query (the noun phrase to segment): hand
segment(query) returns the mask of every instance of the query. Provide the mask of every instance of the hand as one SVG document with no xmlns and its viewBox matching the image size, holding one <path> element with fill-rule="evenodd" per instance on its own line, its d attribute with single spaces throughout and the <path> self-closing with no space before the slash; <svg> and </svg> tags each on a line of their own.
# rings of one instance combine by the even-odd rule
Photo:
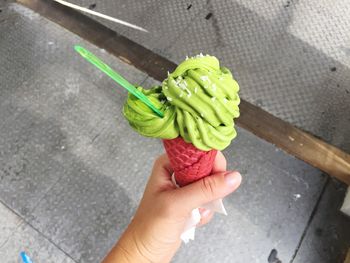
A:
<svg viewBox="0 0 350 263">
<path fill-rule="evenodd" d="M 201 206 L 211 201 L 222 198 L 236 190 L 241 182 L 241 175 L 237 172 L 230 172 L 226 171 L 226 160 L 222 153 L 218 152 L 214 164 L 212 175 L 184 187 L 180 188 L 176 188 L 171 180 L 172 171 L 169 160 L 165 154 L 162 155 L 155 161 L 152 173 L 147 185 L 142 199 L 135 215 L 132 221 L 119 241 L 102 263 L 127 262 L 169 262 L 181 244 L 180 236 L 184 229 L 185 222 L 190 216 L 192 210 Z M 209 210 L 200 209 L 201 217 L 200 225 L 208 223 L 213 215 Z"/>
</svg>

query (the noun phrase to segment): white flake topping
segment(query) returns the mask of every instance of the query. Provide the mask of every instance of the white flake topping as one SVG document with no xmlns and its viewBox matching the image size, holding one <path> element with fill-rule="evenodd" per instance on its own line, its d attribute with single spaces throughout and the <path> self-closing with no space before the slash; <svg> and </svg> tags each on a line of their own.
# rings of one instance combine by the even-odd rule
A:
<svg viewBox="0 0 350 263">
<path fill-rule="evenodd" d="M 199 78 L 203 81 L 208 81 L 209 82 L 210 81 L 208 76 L 202 76 Z"/>
<path fill-rule="evenodd" d="M 187 89 L 186 88 L 186 87 L 183 82 L 179 82 L 181 83 L 178 83 L 178 86 L 183 90 Z"/>
<path fill-rule="evenodd" d="M 188 93 L 187 97 L 191 97 L 191 91 L 187 88 L 185 86 L 184 90 Z"/>
<path fill-rule="evenodd" d="M 216 97 L 212 97 L 211 100 L 214 101 L 216 100 Z"/>
<path fill-rule="evenodd" d="M 176 85 L 179 85 L 181 83 L 182 79 L 182 77 L 181 76 L 177 77 L 177 79 L 175 81 Z"/>
<path fill-rule="evenodd" d="M 195 93 L 197 93 L 198 89 L 199 88 L 195 87 L 194 92 Z"/>
<path fill-rule="evenodd" d="M 185 81 L 181 82 L 179 82 L 178 85 L 180 88 L 188 93 L 187 97 L 191 97 L 191 92 L 187 87 L 187 85 Z"/>
<path fill-rule="evenodd" d="M 213 83 L 212 88 L 212 89 L 214 93 L 217 89 L 217 86 L 214 84 Z"/>
<path fill-rule="evenodd" d="M 172 98 L 168 97 L 167 98 L 168 101 L 172 101 Z"/>
<path fill-rule="evenodd" d="M 205 56 L 201 53 L 192 57 L 193 58 L 200 58 Z"/>
<path fill-rule="evenodd" d="M 223 101 L 225 104 L 229 101 L 225 98 L 224 97 Z"/>
</svg>

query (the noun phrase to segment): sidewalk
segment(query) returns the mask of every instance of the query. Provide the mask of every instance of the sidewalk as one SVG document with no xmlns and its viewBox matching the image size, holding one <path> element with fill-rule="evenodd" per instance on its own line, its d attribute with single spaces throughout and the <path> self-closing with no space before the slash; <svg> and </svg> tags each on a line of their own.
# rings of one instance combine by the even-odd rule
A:
<svg viewBox="0 0 350 263">
<path fill-rule="evenodd" d="M 147 86 L 158 83 L 142 72 L 128 65 L 50 21 L 17 4 L 10 4 L 0 12 L 0 31 L 4 37 L 0 38 L 0 203 L 0 258 L 6 262 L 18 262 L 17 258 L 21 250 L 26 250 L 35 263 L 45 262 L 98 262 L 112 246 L 127 225 L 136 208 L 151 168 L 153 158 L 163 151 L 160 141 L 144 138 L 133 132 L 121 114 L 121 109 L 126 93 L 74 53 L 73 46 L 79 43 L 103 59 L 131 82 Z M 335 262 L 350 245 L 350 221 L 337 212 L 344 195 L 345 186 L 334 181 L 313 168 L 242 129 L 238 129 L 239 136 L 224 153 L 227 158 L 229 168 L 241 171 L 244 181 L 237 193 L 224 200 L 229 216 L 216 216 L 212 223 L 197 232 L 196 241 L 182 247 L 173 262 L 185 262 L 190 255 L 197 255 L 195 262 L 266 262 L 272 249 L 277 249 L 279 258 L 284 262 Z"/>
</svg>

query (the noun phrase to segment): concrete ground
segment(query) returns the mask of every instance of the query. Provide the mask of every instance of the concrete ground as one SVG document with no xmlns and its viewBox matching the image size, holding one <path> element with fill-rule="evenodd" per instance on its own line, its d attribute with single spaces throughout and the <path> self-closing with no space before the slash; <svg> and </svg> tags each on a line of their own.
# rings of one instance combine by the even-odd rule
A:
<svg viewBox="0 0 350 263">
<path fill-rule="evenodd" d="M 141 137 L 132 131 L 120 113 L 126 93 L 73 52 L 73 45 L 80 44 L 98 55 L 131 82 L 147 86 L 157 83 L 146 75 L 44 18 L 17 4 L 2 4 L 0 16 L 0 252 L 1 262 L 19 262 L 18 254 L 22 250 L 28 251 L 35 263 L 99 262 L 118 238 L 133 214 L 141 197 L 154 157 L 163 151 L 160 141 Z M 216 216 L 212 223 L 199 230 L 195 241 L 181 248 L 172 262 L 276 262 L 273 258 L 268 259 L 273 249 L 277 249 L 277 257 L 283 262 L 340 262 L 350 244 L 350 220 L 338 212 L 345 190 L 345 186 L 244 130 L 238 128 L 239 136 L 224 153 L 227 157 L 229 168 L 240 170 L 244 178 L 241 188 L 233 195 L 224 200 L 229 216 Z M 152 37 L 141 42 L 178 61 L 181 47 L 194 48 L 189 43 L 189 32 L 200 31 L 201 12 L 209 5 L 196 0 L 188 10 L 198 10 L 190 15 L 181 14 L 180 18 L 168 13 L 169 21 L 181 25 L 178 33 L 166 29 L 166 24 L 160 22 L 148 11 L 156 7 L 164 12 L 171 12 L 170 6 L 176 1 L 164 1 L 161 6 L 147 2 L 139 6 L 130 1 L 136 9 L 130 23 L 144 13 L 142 24 L 161 38 L 161 32 L 169 35 L 169 45 Z M 241 79 L 242 97 L 251 99 L 251 85 L 248 75 L 258 79 L 260 73 L 242 65 L 232 67 Z M 232 5 L 233 1 L 227 6 L 241 14 L 246 11 L 246 20 L 253 19 L 252 9 L 257 6 Z M 327 74 L 336 74 L 346 83 L 347 64 L 343 60 L 333 58 L 342 70 L 335 73 L 327 68 Z M 336 133 L 346 135 L 347 130 L 341 116 L 336 121 L 340 126 Z M 275 24 L 269 17 L 257 18 L 248 25 L 257 27 L 265 20 Z M 142 41 L 139 33 L 133 34 L 124 28 L 120 28 L 120 32 L 133 37 L 135 41 Z M 301 61 L 298 66 L 304 66 L 308 73 L 314 67 Z M 296 72 L 290 71 L 283 76 L 295 77 Z M 296 42 L 289 42 L 289 50 L 294 50 Z M 324 80 L 333 80 L 334 75 L 325 75 Z M 323 75 L 316 70 L 312 78 Z M 340 147 L 347 148 L 347 144 L 341 141 Z M 249 45 L 251 39 L 240 39 Z M 314 65 L 321 66 L 315 56 Z M 268 10 L 273 10 L 273 5 L 264 7 Z M 230 67 L 229 57 L 223 56 Z M 286 57 L 283 64 L 287 67 L 288 61 Z M 184 44 L 170 45 L 174 41 Z M 211 4 L 213 9 L 222 7 Z M 290 104 L 296 106 L 298 99 Z M 296 87 L 302 87 L 302 80 Z M 253 66 L 256 61 L 249 61 Z"/>
<path fill-rule="evenodd" d="M 148 29 L 149 34 L 99 19 L 104 24 L 120 33 L 177 63 L 181 62 L 186 55 L 192 56 L 201 52 L 216 55 L 224 65 L 231 69 L 242 88 L 241 95 L 248 101 L 261 107 L 274 115 L 316 135 L 346 151 L 350 151 L 350 85 L 350 4 L 348 0 L 327 1 L 323 0 L 276 0 L 262 1 L 258 0 L 178 1 L 166 0 L 162 1 L 114 0 L 93 1 L 89 0 L 70 0 L 70 2 L 88 7 L 95 2 L 94 10 L 119 18 Z"/>
</svg>

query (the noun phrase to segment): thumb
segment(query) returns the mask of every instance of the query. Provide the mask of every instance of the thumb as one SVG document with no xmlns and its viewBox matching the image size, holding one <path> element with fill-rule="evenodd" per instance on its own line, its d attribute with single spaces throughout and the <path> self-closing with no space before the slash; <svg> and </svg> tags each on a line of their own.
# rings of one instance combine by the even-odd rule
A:
<svg viewBox="0 0 350 263">
<path fill-rule="evenodd" d="M 188 209 L 192 210 L 201 206 L 209 202 L 226 196 L 236 190 L 239 186 L 241 182 L 241 176 L 239 172 L 233 171 L 224 172 L 213 174 L 193 183 L 183 187 L 177 189 L 176 198 L 177 200 L 188 207 Z"/>
</svg>

